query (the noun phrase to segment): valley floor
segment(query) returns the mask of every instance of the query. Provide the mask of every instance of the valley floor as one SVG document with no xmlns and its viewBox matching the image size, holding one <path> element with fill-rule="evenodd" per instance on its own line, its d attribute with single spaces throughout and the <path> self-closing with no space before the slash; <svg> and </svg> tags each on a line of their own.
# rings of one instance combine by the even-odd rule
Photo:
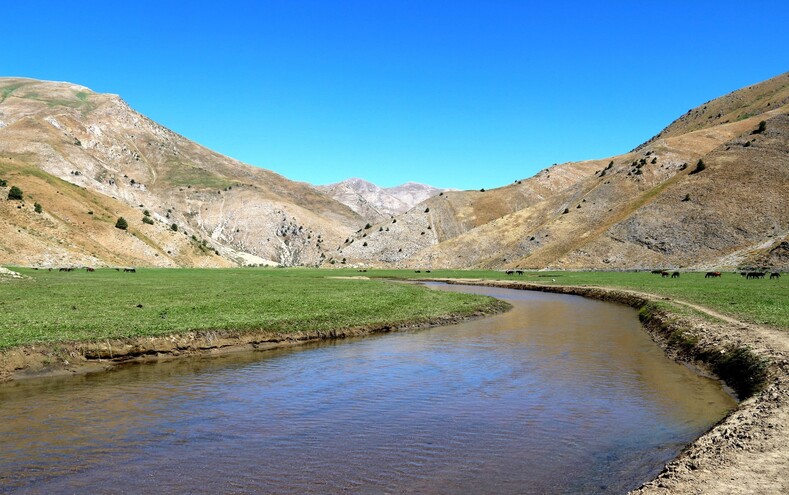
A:
<svg viewBox="0 0 789 495">
<path fill-rule="evenodd" d="M 689 446 L 655 479 L 646 483 L 634 493 L 787 493 L 789 487 L 789 286 L 787 277 L 777 280 L 747 280 L 733 273 L 718 279 L 705 279 L 703 274 L 684 273 L 676 280 L 645 273 L 538 272 L 508 275 L 500 272 L 450 271 L 431 272 L 292 269 L 175 270 L 141 269 L 138 274 L 112 271 L 62 273 L 19 268 L 22 278 L 0 277 L 0 299 L 5 315 L 0 325 L 0 362 L 4 379 L 14 379 L 29 373 L 91 371 L 133 360 L 164 359 L 181 355 L 210 354 L 243 348 L 265 349 L 299 342 L 446 323 L 459 319 L 503 311 L 507 306 L 488 299 L 375 280 L 370 278 L 432 279 L 566 293 L 623 303 L 640 309 L 645 328 L 670 356 L 722 377 L 745 398 L 734 412 Z"/>
</svg>

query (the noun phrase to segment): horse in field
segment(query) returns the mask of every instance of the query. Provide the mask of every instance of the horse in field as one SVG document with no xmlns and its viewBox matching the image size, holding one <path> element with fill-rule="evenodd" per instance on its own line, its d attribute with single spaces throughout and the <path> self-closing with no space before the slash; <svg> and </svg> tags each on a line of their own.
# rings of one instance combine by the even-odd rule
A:
<svg viewBox="0 0 789 495">
<path fill-rule="evenodd" d="M 780 279 L 781 275 L 780 272 L 772 272 L 769 277 L 771 280 L 774 279 Z"/>
</svg>

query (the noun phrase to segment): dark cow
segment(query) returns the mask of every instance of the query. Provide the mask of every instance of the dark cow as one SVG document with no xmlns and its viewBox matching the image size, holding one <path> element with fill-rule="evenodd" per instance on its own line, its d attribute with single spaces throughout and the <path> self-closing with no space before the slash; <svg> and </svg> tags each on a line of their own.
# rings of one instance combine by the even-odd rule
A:
<svg viewBox="0 0 789 495">
<path fill-rule="evenodd" d="M 421 270 L 415 270 L 415 273 L 421 273 Z"/>
<path fill-rule="evenodd" d="M 524 273 L 524 271 L 522 270 L 517 270 L 514 272 L 518 275 L 523 275 Z"/>
<path fill-rule="evenodd" d="M 136 269 L 134 268 L 125 268 L 122 270 L 126 273 L 136 273 Z"/>
<path fill-rule="evenodd" d="M 86 267 L 86 271 L 89 272 L 95 272 L 95 268 L 91 267 Z"/>
<path fill-rule="evenodd" d="M 674 278 L 679 278 L 680 276 L 680 272 L 676 271 L 672 273 L 671 276 L 672 280 Z"/>
<path fill-rule="evenodd" d="M 506 273 L 506 275 L 513 275 L 515 273 L 514 270 L 508 270 L 504 273 Z"/>
<path fill-rule="evenodd" d="M 721 272 L 708 272 L 705 274 L 705 278 L 718 278 L 722 277 L 722 276 Z"/>
<path fill-rule="evenodd" d="M 662 274 L 663 272 L 663 270 L 653 270 L 652 269 L 651 274 Z"/>
<path fill-rule="evenodd" d="M 770 275 L 770 279 L 780 279 L 781 275 L 779 272 L 772 272 Z"/>
<path fill-rule="evenodd" d="M 661 271 L 661 276 L 662 278 L 666 278 L 670 276 L 669 272 L 665 271 Z"/>
<path fill-rule="evenodd" d="M 766 276 L 766 272 L 748 272 L 746 276 L 746 279 L 762 279 Z"/>
</svg>

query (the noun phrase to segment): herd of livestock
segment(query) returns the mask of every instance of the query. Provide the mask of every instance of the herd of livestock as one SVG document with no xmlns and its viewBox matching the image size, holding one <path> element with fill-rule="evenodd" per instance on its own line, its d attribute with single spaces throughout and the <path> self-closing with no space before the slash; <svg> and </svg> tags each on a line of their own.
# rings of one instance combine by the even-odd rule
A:
<svg viewBox="0 0 789 495">
<path fill-rule="evenodd" d="M 755 271 L 743 271 L 737 273 L 747 279 L 764 279 L 769 272 L 769 279 L 780 279 L 781 272 Z M 680 278 L 680 271 L 671 271 L 659 270 L 652 270 L 651 273 L 659 275 L 663 278 Z M 718 278 L 722 277 L 722 272 L 716 271 L 711 271 L 705 273 L 705 278 Z M 503 273 L 507 275 L 524 275 L 524 270 L 507 270 Z M 136 273 L 136 268 L 115 268 L 116 271 L 130 273 Z M 68 267 L 62 267 L 57 270 L 63 272 L 70 272 L 82 268 Z M 90 267 L 83 267 L 88 272 L 94 272 L 96 268 Z M 415 270 L 415 273 L 421 273 L 423 270 Z M 360 269 L 359 272 L 366 272 L 367 270 Z M 52 271 L 54 268 L 48 268 L 48 271 Z M 430 270 L 425 270 L 426 273 L 430 273 Z M 34 268 L 37 270 L 40 268 Z"/>
</svg>

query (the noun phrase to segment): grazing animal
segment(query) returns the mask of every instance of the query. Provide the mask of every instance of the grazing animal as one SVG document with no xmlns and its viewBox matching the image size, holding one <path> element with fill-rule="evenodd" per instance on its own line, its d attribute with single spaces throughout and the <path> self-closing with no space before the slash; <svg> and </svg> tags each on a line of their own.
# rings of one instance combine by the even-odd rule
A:
<svg viewBox="0 0 789 495">
<path fill-rule="evenodd" d="M 661 271 L 661 277 L 664 278 L 668 277 L 671 275 L 666 271 Z"/>
<path fill-rule="evenodd" d="M 662 274 L 663 272 L 663 270 L 653 270 L 652 269 L 651 274 Z"/>
<path fill-rule="evenodd" d="M 746 279 L 763 279 L 765 276 L 766 272 L 748 272 L 746 276 Z"/>
<path fill-rule="evenodd" d="M 781 275 L 779 272 L 774 272 L 770 274 L 770 279 L 780 279 Z"/>
<path fill-rule="evenodd" d="M 136 273 L 136 269 L 134 268 L 124 268 L 124 270 L 122 271 L 129 273 Z"/>
<path fill-rule="evenodd" d="M 722 276 L 721 272 L 708 272 L 705 274 L 705 278 L 718 278 Z"/>
<path fill-rule="evenodd" d="M 88 272 L 95 272 L 95 269 L 92 267 L 87 267 L 86 270 Z"/>
<path fill-rule="evenodd" d="M 672 273 L 671 276 L 672 280 L 674 278 L 679 278 L 680 276 L 680 272 L 676 271 Z"/>
<path fill-rule="evenodd" d="M 415 270 L 415 273 L 421 273 L 421 270 Z"/>
<path fill-rule="evenodd" d="M 512 270 L 508 270 L 504 273 L 506 273 L 506 275 L 513 275 L 514 273 L 514 271 Z"/>
<path fill-rule="evenodd" d="M 431 273 L 431 270 L 427 270 L 424 272 L 428 273 Z"/>
<path fill-rule="evenodd" d="M 524 271 L 522 270 L 516 270 L 515 274 L 516 273 L 518 275 L 523 275 L 524 273 Z"/>
</svg>

